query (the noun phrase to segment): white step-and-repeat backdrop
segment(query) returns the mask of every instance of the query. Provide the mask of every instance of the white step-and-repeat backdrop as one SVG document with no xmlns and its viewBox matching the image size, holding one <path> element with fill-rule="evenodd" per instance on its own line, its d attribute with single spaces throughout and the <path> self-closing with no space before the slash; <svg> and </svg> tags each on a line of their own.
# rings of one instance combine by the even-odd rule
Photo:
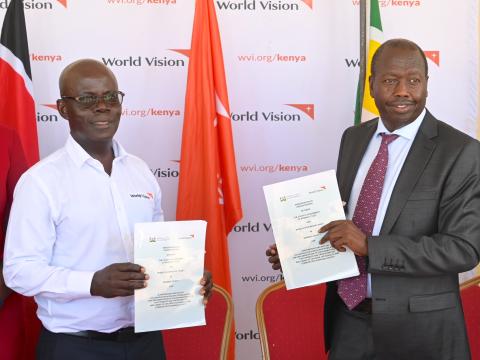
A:
<svg viewBox="0 0 480 360">
<path fill-rule="evenodd" d="M 344 129 L 352 124 L 359 62 L 359 0 L 214 0 L 222 37 L 244 218 L 235 228 L 229 239 L 236 321 L 237 359 L 261 359 L 254 307 L 258 295 L 267 285 L 280 279 L 279 274 L 272 271 L 265 258 L 265 249 L 273 240 L 262 190 L 263 185 L 335 167 L 340 138 Z M 174 219 L 179 169 L 180 145 L 188 61 L 195 0 L 24 0 L 37 111 L 41 157 L 45 156 L 64 144 L 68 129 L 67 123 L 57 114 L 54 103 L 59 96 L 57 81 L 63 67 L 76 59 L 88 57 L 104 61 L 118 77 L 120 89 L 126 93 L 121 124 L 117 137 L 128 150 L 146 160 L 163 189 L 163 204 L 167 219 Z M 414 40 L 429 53 L 430 75 L 428 105 L 433 114 L 472 136 L 478 136 L 479 0 L 379 0 L 385 38 L 404 37 Z M 0 0 L 0 21 L 4 14 L 9 0 Z"/>
</svg>

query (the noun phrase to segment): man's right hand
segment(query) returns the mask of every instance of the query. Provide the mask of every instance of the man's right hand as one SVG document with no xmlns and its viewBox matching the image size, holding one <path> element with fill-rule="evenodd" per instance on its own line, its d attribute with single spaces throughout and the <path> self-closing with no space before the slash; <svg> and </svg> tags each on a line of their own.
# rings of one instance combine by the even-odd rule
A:
<svg viewBox="0 0 480 360">
<path fill-rule="evenodd" d="M 280 260 L 279 258 L 277 249 L 276 244 L 273 244 L 269 246 L 269 247 L 266 251 L 266 256 L 268 256 L 268 260 L 272 265 L 272 269 L 277 270 L 282 270 L 281 267 Z"/>
<path fill-rule="evenodd" d="M 131 263 L 116 263 L 108 266 L 103 269 L 96 272 L 93 277 L 90 290 L 91 296 L 100 296 L 108 298 L 123 296 L 129 296 L 133 295 L 135 289 L 141 289 L 146 287 L 149 276 L 145 273 L 145 269 L 139 265 Z"/>
</svg>

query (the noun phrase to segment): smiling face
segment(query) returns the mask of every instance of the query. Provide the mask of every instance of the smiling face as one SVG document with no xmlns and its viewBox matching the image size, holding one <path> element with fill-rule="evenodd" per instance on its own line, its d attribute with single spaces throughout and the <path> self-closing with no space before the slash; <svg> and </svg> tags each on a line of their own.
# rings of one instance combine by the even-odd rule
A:
<svg viewBox="0 0 480 360">
<path fill-rule="evenodd" d="M 101 100 L 89 107 L 85 106 L 73 99 L 62 99 L 57 102 L 58 109 L 62 117 L 68 120 L 72 137 L 87 151 L 101 144 L 111 144 L 112 139 L 117 130 L 119 123 L 122 109 L 120 104 L 111 104 Z M 117 82 L 112 72 L 101 63 L 93 60 L 82 60 L 69 65 L 63 72 L 60 79 L 60 88 L 62 96 L 76 97 L 87 95 L 92 95 L 101 96 L 112 92 L 118 90 Z"/>
<path fill-rule="evenodd" d="M 426 73 L 425 64 L 424 60 L 419 50 L 410 46 L 390 46 L 385 48 L 376 60 L 375 69 L 370 78 L 370 91 L 384 123 L 388 130 L 393 131 L 402 127 L 412 122 L 418 117 L 425 107 L 427 95 L 427 91 L 428 77 Z"/>
</svg>

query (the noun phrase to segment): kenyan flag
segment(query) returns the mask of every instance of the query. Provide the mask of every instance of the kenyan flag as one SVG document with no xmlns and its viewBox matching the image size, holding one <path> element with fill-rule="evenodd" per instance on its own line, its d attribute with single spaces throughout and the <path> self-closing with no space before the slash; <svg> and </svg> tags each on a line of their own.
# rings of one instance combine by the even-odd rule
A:
<svg viewBox="0 0 480 360">
<path fill-rule="evenodd" d="M 355 113 L 355 124 L 365 121 L 378 116 L 379 114 L 373 99 L 370 95 L 368 80 L 370 73 L 371 62 L 373 55 L 383 42 L 383 32 L 380 14 L 379 4 L 378 0 L 370 0 L 369 23 L 366 42 L 367 48 L 367 65 L 365 73 L 365 82 L 362 90 L 361 80 L 357 89 L 357 95 Z"/>
</svg>

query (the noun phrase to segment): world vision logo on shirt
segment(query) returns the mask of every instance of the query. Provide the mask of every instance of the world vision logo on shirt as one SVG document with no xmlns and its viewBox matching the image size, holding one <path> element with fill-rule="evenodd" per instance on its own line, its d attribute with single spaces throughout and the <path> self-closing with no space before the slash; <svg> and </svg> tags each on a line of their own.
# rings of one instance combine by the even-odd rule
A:
<svg viewBox="0 0 480 360">
<path fill-rule="evenodd" d="M 131 198 L 141 198 L 151 200 L 155 199 L 153 193 L 149 192 L 145 192 L 147 193 L 137 193 L 129 194 Z"/>
<path fill-rule="evenodd" d="M 219 10 L 230 11 L 260 11 L 283 12 L 293 12 L 300 11 L 306 8 L 313 9 L 313 0 L 216 0 L 216 5 Z"/>
<path fill-rule="evenodd" d="M 54 4 L 59 4 L 63 6 L 65 8 L 67 8 L 67 0 L 53 0 L 47 1 L 43 0 L 24 0 L 23 5 L 25 10 L 53 10 L 54 6 Z M 0 9 L 7 9 L 10 2 L 11 1 L 5 0 L 0 0 Z"/>
</svg>

